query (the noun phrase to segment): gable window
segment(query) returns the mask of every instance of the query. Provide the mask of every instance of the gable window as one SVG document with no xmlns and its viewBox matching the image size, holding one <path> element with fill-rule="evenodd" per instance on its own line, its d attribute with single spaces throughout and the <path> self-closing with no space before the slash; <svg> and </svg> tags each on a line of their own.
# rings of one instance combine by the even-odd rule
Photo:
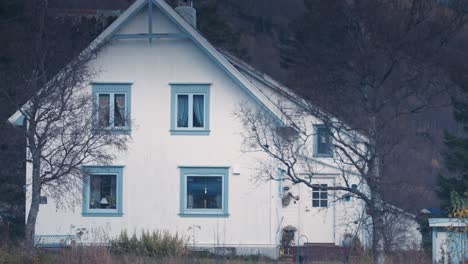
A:
<svg viewBox="0 0 468 264">
<path fill-rule="evenodd" d="M 314 184 L 312 190 L 312 206 L 315 207 L 328 207 L 328 190 L 321 188 L 326 188 L 329 186 L 326 184 Z"/>
<path fill-rule="evenodd" d="M 314 156 L 317 157 L 331 157 L 333 156 L 333 152 L 332 137 L 330 131 L 326 126 L 322 125 L 314 125 Z"/>
<path fill-rule="evenodd" d="M 122 181 L 123 167 L 119 166 L 89 166 L 84 167 L 83 190 L 83 216 L 122 216 Z"/>
<path fill-rule="evenodd" d="M 209 108 L 210 88 L 209 84 L 171 84 L 171 134 L 176 135 L 209 135 Z"/>
<path fill-rule="evenodd" d="M 130 111 L 131 95 L 130 91 L 131 84 L 119 83 L 93 83 L 93 98 L 95 107 L 94 112 L 94 125 L 96 129 L 107 129 L 121 131 L 130 130 Z"/>
<path fill-rule="evenodd" d="M 228 216 L 228 201 L 228 167 L 180 167 L 181 175 L 181 195 L 180 216 L 211 216 L 224 217 Z"/>
</svg>

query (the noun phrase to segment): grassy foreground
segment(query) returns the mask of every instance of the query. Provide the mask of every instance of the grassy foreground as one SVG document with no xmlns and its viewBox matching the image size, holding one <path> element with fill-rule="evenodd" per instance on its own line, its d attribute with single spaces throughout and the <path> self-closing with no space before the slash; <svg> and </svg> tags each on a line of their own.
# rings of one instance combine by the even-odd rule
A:
<svg viewBox="0 0 468 264">
<path fill-rule="evenodd" d="M 78 246 L 77 247 L 54 249 L 42 249 L 30 250 L 19 247 L 0 248 L 0 264 L 21 264 L 25 263 L 42 264 L 53 264 L 57 263 L 64 264 L 153 264 L 255 264 L 287 264 L 259 256 L 239 257 L 222 257 L 218 256 L 202 257 L 190 255 L 169 257 L 157 257 L 139 256 L 131 254 L 119 254 L 113 253 L 109 247 L 100 247 L 94 246 L 92 247 Z M 415 264 L 431 263 L 430 258 L 418 251 L 416 252 L 408 252 L 404 254 L 396 254 L 388 255 L 387 260 L 387 264 L 404 264 L 408 263 Z M 350 264 L 363 264 L 372 263 L 370 256 L 364 255 L 358 258 L 354 257 L 350 258 Z M 312 262 L 309 264 L 336 264 L 344 262 Z"/>
</svg>

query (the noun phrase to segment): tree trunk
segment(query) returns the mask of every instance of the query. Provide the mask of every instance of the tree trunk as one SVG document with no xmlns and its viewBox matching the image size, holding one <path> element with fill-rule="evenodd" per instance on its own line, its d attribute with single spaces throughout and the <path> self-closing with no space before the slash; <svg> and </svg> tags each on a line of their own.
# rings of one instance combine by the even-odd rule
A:
<svg viewBox="0 0 468 264">
<path fill-rule="evenodd" d="M 370 120 L 371 129 L 370 138 L 370 144 L 372 148 L 373 158 L 370 165 L 371 165 L 370 170 L 372 174 L 370 176 L 371 181 L 370 185 L 372 198 L 371 205 L 372 230 L 373 244 L 372 243 L 373 259 L 373 264 L 384 264 L 385 262 L 384 226 L 384 203 L 382 195 L 382 178 L 380 167 L 381 165 L 378 140 L 377 117 L 372 113 Z"/>
<path fill-rule="evenodd" d="M 381 185 L 381 181 L 379 157 L 377 155 L 374 159 L 373 170 L 374 172 L 372 185 L 372 193 L 371 210 L 372 214 L 371 216 L 372 220 L 373 234 L 373 264 L 384 264 L 385 262 L 384 226 L 384 204 L 381 191 L 382 191 Z"/>
<path fill-rule="evenodd" d="M 382 198 L 381 187 L 381 178 L 379 165 L 379 158 L 375 157 L 373 168 L 374 173 L 373 178 L 371 190 L 372 193 L 371 208 L 372 228 L 373 242 L 372 240 L 373 262 L 375 264 L 385 264 L 385 255 L 384 232 L 384 203 Z"/>
<path fill-rule="evenodd" d="M 38 154 L 33 155 L 32 182 L 31 202 L 29 211 L 26 223 L 25 232 L 25 241 L 27 246 L 32 247 L 34 246 L 34 241 L 35 231 L 37 216 L 39 211 L 40 197 L 41 186 L 40 169 L 40 159 Z"/>
<path fill-rule="evenodd" d="M 385 264 L 385 258 L 384 235 L 384 216 L 382 210 L 380 201 L 375 201 L 374 206 L 372 218 L 373 236 L 373 251 L 373 264 Z"/>
</svg>

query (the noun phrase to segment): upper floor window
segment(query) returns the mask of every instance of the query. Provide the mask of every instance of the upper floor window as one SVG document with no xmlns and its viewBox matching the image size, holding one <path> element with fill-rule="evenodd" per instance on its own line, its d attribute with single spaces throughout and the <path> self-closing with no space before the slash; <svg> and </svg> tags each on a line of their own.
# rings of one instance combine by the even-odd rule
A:
<svg viewBox="0 0 468 264">
<path fill-rule="evenodd" d="M 171 84 L 171 134 L 176 135 L 209 135 L 209 110 L 210 88 L 209 84 Z"/>
<path fill-rule="evenodd" d="M 181 199 L 180 216 L 211 216 L 224 217 L 228 216 L 228 173 L 229 169 L 226 167 L 180 167 L 181 173 Z"/>
<path fill-rule="evenodd" d="M 86 166 L 84 169 L 83 192 L 83 216 L 122 216 L 122 186 L 123 166 Z"/>
<path fill-rule="evenodd" d="M 95 127 L 101 129 L 124 130 L 130 130 L 130 120 L 131 88 L 130 90 L 131 84 L 123 83 L 94 83 L 93 86 L 94 114 L 94 123 Z"/>
<path fill-rule="evenodd" d="M 326 126 L 322 125 L 314 125 L 314 156 L 319 157 L 331 157 L 333 156 L 333 152 L 332 137 L 330 131 Z"/>
</svg>

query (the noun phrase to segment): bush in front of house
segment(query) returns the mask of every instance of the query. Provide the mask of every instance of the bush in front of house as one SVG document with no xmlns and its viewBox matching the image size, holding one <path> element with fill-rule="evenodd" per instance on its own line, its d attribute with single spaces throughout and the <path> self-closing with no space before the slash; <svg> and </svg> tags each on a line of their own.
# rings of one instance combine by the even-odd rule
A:
<svg viewBox="0 0 468 264">
<path fill-rule="evenodd" d="M 293 226 L 289 225 L 284 227 L 283 228 L 282 230 L 281 245 L 283 248 L 291 246 L 293 241 L 294 241 L 295 235 L 296 230 L 297 232 L 297 228 Z"/>
<path fill-rule="evenodd" d="M 187 251 L 187 243 L 185 239 L 177 233 L 174 235 L 167 231 L 154 231 L 150 233 L 149 231 L 142 231 L 141 235 L 138 238 L 135 233 L 130 237 L 126 231 L 122 231 L 120 235 L 115 239 L 110 240 L 111 252 L 117 254 L 130 254 L 139 256 L 158 257 L 178 257 L 186 255 Z"/>
</svg>

